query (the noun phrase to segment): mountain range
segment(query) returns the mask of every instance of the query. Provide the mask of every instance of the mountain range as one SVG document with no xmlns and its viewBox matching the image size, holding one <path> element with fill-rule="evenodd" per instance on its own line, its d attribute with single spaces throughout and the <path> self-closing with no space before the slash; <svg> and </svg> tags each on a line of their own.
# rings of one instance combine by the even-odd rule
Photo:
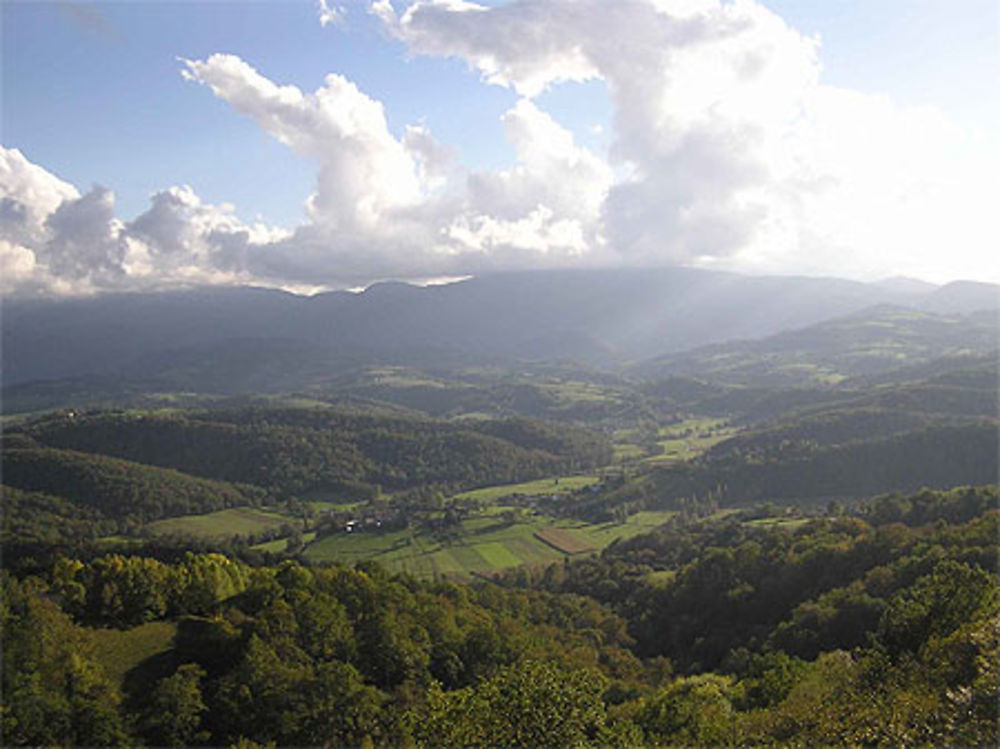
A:
<svg viewBox="0 0 1000 749">
<path fill-rule="evenodd" d="M 568 360 L 613 370 L 629 363 L 732 340 L 759 338 L 853 313 L 875 305 L 899 305 L 940 313 L 964 313 L 997 307 L 998 286 L 963 281 L 938 287 L 909 282 L 864 283 L 831 278 L 755 277 L 705 270 L 664 268 L 509 273 L 470 279 L 444 285 L 420 287 L 398 282 L 378 283 L 359 293 L 339 291 L 305 297 L 270 289 L 239 287 L 109 295 L 72 300 L 5 300 L 3 304 L 3 382 L 6 387 L 32 381 L 111 375 L 143 378 L 186 367 L 204 370 L 206 360 L 216 358 L 223 381 L 227 367 L 241 373 L 260 369 L 262 382 L 293 367 L 322 374 L 374 362 L 419 365 L 434 363 L 500 363 Z"/>
</svg>

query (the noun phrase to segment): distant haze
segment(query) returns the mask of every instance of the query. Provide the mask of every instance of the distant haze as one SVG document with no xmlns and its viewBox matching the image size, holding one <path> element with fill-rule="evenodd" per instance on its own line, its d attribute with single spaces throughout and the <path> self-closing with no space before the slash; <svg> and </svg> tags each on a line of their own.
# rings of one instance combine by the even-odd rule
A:
<svg viewBox="0 0 1000 749">
<path fill-rule="evenodd" d="M 569 360 L 616 370 L 633 361 L 725 341 L 771 335 L 879 305 L 904 305 L 937 313 L 964 314 L 997 307 L 997 286 L 969 282 L 917 289 L 826 278 L 756 277 L 694 269 L 621 270 L 539 271 L 502 274 L 423 288 L 400 283 L 376 284 L 360 294 L 338 291 L 305 298 L 274 290 L 239 288 L 114 295 L 82 300 L 5 302 L 3 313 L 4 386 L 34 380 L 100 375 L 152 378 L 166 372 L 215 370 L 218 387 L 256 367 L 287 384 L 286 378 L 305 368 L 312 376 L 333 376 L 338 370 L 377 362 L 436 366 Z"/>
</svg>

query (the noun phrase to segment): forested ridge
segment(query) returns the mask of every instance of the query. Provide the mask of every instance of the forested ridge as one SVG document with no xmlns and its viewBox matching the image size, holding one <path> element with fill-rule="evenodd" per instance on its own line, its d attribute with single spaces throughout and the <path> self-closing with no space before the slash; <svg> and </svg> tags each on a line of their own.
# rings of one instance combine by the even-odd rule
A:
<svg viewBox="0 0 1000 749">
<path fill-rule="evenodd" d="M 285 494 L 319 489 L 332 491 L 363 485 L 397 489 L 432 483 L 450 483 L 464 486 L 536 478 L 568 467 L 597 465 L 610 460 L 610 447 L 599 435 L 577 428 L 519 420 L 455 423 L 354 414 L 328 409 L 243 408 L 163 414 L 136 412 L 103 412 L 42 420 L 32 425 L 27 434 L 45 445 L 107 455 L 178 470 L 201 477 L 252 484 Z"/>
<path fill-rule="evenodd" d="M 5 484 L 24 491 L 45 493 L 63 498 L 73 505 L 92 508 L 108 519 L 139 523 L 167 516 L 209 511 L 248 503 L 263 496 L 262 490 L 245 485 L 240 486 L 193 477 L 174 470 L 148 466 L 125 460 L 71 450 L 59 450 L 47 448 L 4 449 L 2 455 L 3 480 Z"/>
<path fill-rule="evenodd" d="M 151 521 L 244 506 L 284 508 L 286 502 L 308 494 L 348 502 L 376 500 L 385 492 L 470 489 L 479 486 L 531 479 L 602 464 L 611 459 L 607 438 L 589 430 L 517 419 L 452 424 L 438 421 L 323 409 L 242 408 L 164 413 L 111 411 L 59 412 L 4 431 L 2 465 L 4 511 L 3 538 L 10 551 L 52 543 L 76 545 L 118 533 L 134 535 Z"/>
<path fill-rule="evenodd" d="M 808 420 L 778 422 L 775 426 L 747 432 L 722 442 L 694 460 L 651 470 L 617 488 L 576 506 L 573 511 L 583 517 L 611 517 L 617 506 L 627 512 L 649 507 L 744 506 L 767 501 L 806 505 L 835 500 L 849 500 L 891 491 L 913 491 L 925 486 L 941 489 L 965 483 L 989 483 L 997 480 L 1000 450 L 996 420 L 986 418 L 956 422 L 937 420 L 928 423 L 905 413 L 875 414 L 853 410 Z"/>
<path fill-rule="evenodd" d="M 1000 672 L 1000 591 L 996 580 L 997 488 L 971 488 L 879 496 L 852 513 L 836 507 L 806 524 L 753 527 L 731 517 L 685 522 L 615 545 L 598 557 L 513 574 L 501 584 L 421 581 L 371 565 L 308 567 L 293 561 L 258 568 L 220 555 L 188 554 L 173 561 L 111 554 L 83 562 L 62 558 L 47 566 L 3 571 L 3 742 L 14 745 L 249 745 L 311 746 L 900 745 L 994 745 Z M 158 636 L 153 656 L 132 658 L 123 674 L 108 638 L 115 632 L 122 643 Z"/>
</svg>

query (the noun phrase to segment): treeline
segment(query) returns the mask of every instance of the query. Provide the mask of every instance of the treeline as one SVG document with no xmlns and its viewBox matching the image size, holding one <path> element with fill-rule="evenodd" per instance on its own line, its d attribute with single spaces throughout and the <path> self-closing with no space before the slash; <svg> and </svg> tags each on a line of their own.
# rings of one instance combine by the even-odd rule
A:
<svg viewBox="0 0 1000 749">
<path fill-rule="evenodd" d="M 31 425 L 26 433 L 45 445 L 113 456 L 217 480 L 248 483 L 282 494 L 319 491 L 348 493 L 377 486 L 394 490 L 428 484 L 481 485 L 541 477 L 574 467 L 590 467 L 610 460 L 610 448 L 605 439 L 596 433 L 565 426 L 556 427 L 522 420 L 453 423 L 344 413 L 329 409 L 246 408 L 169 414 L 106 412 L 76 416 L 56 416 Z"/>
<path fill-rule="evenodd" d="M 821 447 L 826 447 L 855 441 L 889 437 L 926 428 L 932 424 L 932 419 L 922 413 L 876 408 L 847 408 L 788 418 L 750 428 L 712 447 L 707 453 L 707 459 L 741 458 L 760 462 L 790 454 L 800 454 Z"/>
<path fill-rule="evenodd" d="M 759 461 L 741 456 L 732 461 L 708 460 L 700 470 L 709 482 L 725 485 L 726 502 L 747 502 L 815 497 L 857 497 L 895 490 L 907 491 L 926 486 L 941 488 L 967 483 L 990 483 L 998 476 L 998 431 L 995 424 L 981 423 L 959 426 L 937 426 L 878 439 L 853 441 L 799 454 L 778 452 Z"/>
</svg>

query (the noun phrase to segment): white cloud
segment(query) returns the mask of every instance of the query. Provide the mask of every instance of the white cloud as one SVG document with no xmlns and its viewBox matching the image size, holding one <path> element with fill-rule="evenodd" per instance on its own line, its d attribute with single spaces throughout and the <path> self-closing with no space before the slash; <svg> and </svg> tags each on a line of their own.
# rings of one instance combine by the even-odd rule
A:
<svg viewBox="0 0 1000 749">
<path fill-rule="evenodd" d="M 22 284 L 31 282 L 35 274 L 36 261 L 34 252 L 27 248 L 13 243 L 9 241 L 0 239 L 0 293 L 10 293 L 16 289 Z"/>
<path fill-rule="evenodd" d="M 817 41 L 790 28 L 781 18 L 752 0 L 672 2 L 649 0 L 518 0 L 492 7 L 441 0 L 419 0 L 397 15 L 384 2 L 375 9 L 389 29 L 417 54 L 464 58 L 489 83 L 510 87 L 530 98 L 561 81 L 599 78 L 605 82 L 614 108 L 611 159 L 621 177 L 609 190 L 601 208 L 605 249 L 630 263 L 682 262 L 754 271 L 828 273 L 861 276 L 908 273 L 944 280 L 957 274 L 982 277 L 1000 239 L 995 213 L 984 203 L 999 190 L 997 165 L 985 163 L 972 135 L 934 111 L 902 109 L 883 97 L 831 88 L 821 83 Z"/>
<path fill-rule="evenodd" d="M 345 15 L 344 7 L 332 5 L 326 0 L 318 0 L 317 5 L 317 13 L 321 26 L 334 25 L 342 23 Z"/>
<path fill-rule="evenodd" d="M 126 248 L 121 235 L 121 226 L 114 216 L 114 195 L 108 188 L 96 186 L 81 197 L 65 200 L 47 217 L 46 223 L 50 233 L 48 240 L 36 253 L 39 262 L 44 263 L 52 274 L 58 277 L 74 280 L 94 278 L 103 280 L 121 274 Z"/>
<path fill-rule="evenodd" d="M 517 162 L 511 169 L 493 173 L 467 173 L 454 162 L 453 154 L 421 124 L 407 127 L 401 139 L 390 133 L 382 106 L 341 76 L 327 75 L 324 87 L 309 95 L 294 87 L 276 85 L 237 57 L 214 55 L 205 61 L 185 61 L 185 77 L 209 86 L 213 92 L 318 167 L 317 189 L 308 201 L 310 222 L 251 261 L 251 269 L 271 277 L 280 273 L 295 281 L 350 285 L 388 276 L 409 277 L 471 273 L 487 268 L 550 265 L 562 258 L 584 254 L 594 243 L 599 206 L 611 183 L 611 170 L 601 159 L 575 144 L 571 133 L 524 99 L 502 117 L 507 135 L 516 148 Z"/>
<path fill-rule="evenodd" d="M 115 217 L 115 200 L 112 191 L 99 185 L 82 195 L 73 187 L 28 160 L 17 150 L 0 147 L 0 267 L 3 293 L 87 294 L 99 291 L 196 284 L 249 282 L 256 279 L 248 272 L 249 256 L 258 248 L 286 238 L 290 233 L 272 227 L 243 225 L 230 207 L 203 203 L 189 187 L 173 187 L 152 196 L 149 209 L 129 223 Z"/>
<path fill-rule="evenodd" d="M 310 200 L 311 218 L 333 230 L 349 231 L 373 227 L 386 211 L 414 204 L 421 198 L 422 190 L 415 162 L 404 146 L 389 133 L 382 105 L 359 91 L 355 85 L 342 76 L 331 74 L 326 77 L 325 85 L 312 94 L 305 94 L 293 86 L 277 86 L 241 59 L 232 55 L 215 54 L 204 61 L 185 61 L 184 77 L 209 86 L 214 93 L 297 153 L 319 163 L 316 191 Z"/>
<path fill-rule="evenodd" d="M 65 200 L 76 199 L 80 195 L 73 186 L 57 178 L 42 168 L 28 161 L 19 150 L 0 147 L 0 231 L 4 238 L 25 245 L 31 245 L 43 239 L 47 235 L 46 219 Z"/>
<path fill-rule="evenodd" d="M 601 256 L 597 222 L 601 206 L 612 183 L 613 174 L 608 164 L 586 149 L 578 146 L 570 133 L 528 99 L 522 99 L 501 117 L 506 135 L 515 148 L 517 164 L 509 170 L 472 174 L 467 178 L 468 209 L 456 217 L 444 232 L 458 247 L 491 254 L 514 252 L 524 263 L 523 251 L 534 251 L 538 263 L 558 264 L 560 258 L 577 262 L 590 253 L 589 262 L 596 262 Z"/>
<path fill-rule="evenodd" d="M 514 89 L 521 98 L 500 118 L 516 162 L 501 170 L 469 172 L 423 122 L 392 133 L 383 106 L 343 76 L 331 73 L 314 93 L 274 82 L 233 54 L 182 61 L 182 76 L 205 87 L 317 168 L 315 189 L 306 200 L 309 221 L 291 231 L 240 221 L 233 206 L 204 204 L 190 187 L 171 187 L 152 196 L 148 211 L 128 222 L 116 218 L 112 191 L 96 186 L 84 195 L 13 150 L 0 149 L 0 252 L 5 288 L 66 293 L 181 283 L 264 283 L 287 288 L 352 287 L 378 279 L 460 276 L 488 270 L 590 264 L 688 264 L 756 272 L 821 273 L 862 277 L 907 274 L 942 280 L 958 276 L 1000 278 L 993 257 L 1000 233 L 992 202 L 1000 191 L 1000 166 L 986 162 L 976 136 L 933 109 L 902 109 L 887 98 L 822 84 L 818 41 L 802 35 L 755 0 L 517 0 L 487 7 L 463 0 L 420 0 L 397 12 L 388 0 L 377 0 L 370 10 L 414 54 L 462 58 L 486 83 Z M 563 81 L 603 80 L 614 110 L 605 128 L 610 151 L 600 155 L 577 144 L 570 129 L 541 108 L 537 95 Z M 316 5 L 320 24 L 340 22 L 344 9 L 322 0 Z"/>
<path fill-rule="evenodd" d="M 572 41 L 575 22 L 584 6 L 593 2 L 582 3 L 577 8 L 573 2 L 541 3 L 514 2 L 507 5 L 491 8 L 463 0 L 417 0 L 399 18 L 388 2 L 374 3 L 373 9 L 390 30 L 417 52 L 428 55 L 461 57 L 480 70 L 484 79 L 490 83 L 514 87 L 521 95 L 534 97 L 555 81 L 586 81 L 596 76 L 597 71 Z M 602 2 L 604 12 L 614 12 L 614 6 Z M 561 26 L 567 33 L 563 39 L 556 32 Z"/>
<path fill-rule="evenodd" d="M 628 263 L 687 262 L 714 256 L 727 256 L 751 243 L 770 206 L 759 193 L 760 185 L 772 182 L 773 157 L 780 156 L 784 134 L 801 115 L 803 95 L 818 81 L 815 43 L 787 27 L 778 17 L 752 2 L 671 4 L 629 0 L 609 4 L 598 0 L 552 0 L 542 3 L 520 0 L 490 9 L 430 0 L 421 0 L 387 23 L 417 53 L 461 57 L 480 70 L 486 80 L 531 96 L 564 80 L 604 79 L 615 109 L 612 157 L 628 177 L 604 188 L 596 205 L 591 200 L 583 203 L 603 220 L 603 235 L 611 251 L 620 254 Z"/>
<path fill-rule="evenodd" d="M 531 251 L 544 255 L 556 250 L 567 256 L 580 256 L 589 249 L 578 221 L 564 219 L 556 219 L 552 210 L 540 204 L 523 218 L 510 220 L 497 219 L 487 214 L 480 214 L 472 217 L 460 216 L 447 228 L 447 236 L 456 242 L 458 247 L 494 255 L 502 251 L 513 253 Z"/>
<path fill-rule="evenodd" d="M 455 170 L 454 154 L 451 149 L 437 141 L 424 124 L 407 126 L 403 141 L 404 147 L 416 163 L 420 179 L 430 191 L 438 190 L 446 186 L 450 175 Z"/>
</svg>

